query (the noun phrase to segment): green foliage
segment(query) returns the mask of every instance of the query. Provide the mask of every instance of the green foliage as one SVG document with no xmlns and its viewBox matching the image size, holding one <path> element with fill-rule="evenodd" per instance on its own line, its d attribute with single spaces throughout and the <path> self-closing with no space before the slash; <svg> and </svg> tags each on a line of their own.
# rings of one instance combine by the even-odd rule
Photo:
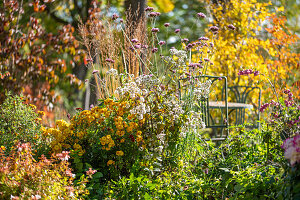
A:
<svg viewBox="0 0 300 200">
<path fill-rule="evenodd" d="M 206 149 L 204 155 L 199 159 L 195 169 L 200 178 L 204 180 L 203 190 L 206 194 L 218 199 L 224 197 L 231 199 L 239 198 L 240 199 L 274 199 L 276 196 L 282 182 L 281 176 L 283 173 L 283 169 L 281 165 L 284 161 L 281 148 L 280 150 L 278 137 L 271 137 L 268 141 L 263 141 L 263 133 L 257 131 L 247 132 L 239 131 L 232 133 L 224 143 L 222 143 L 220 147 L 216 148 L 210 145 Z"/>
<path fill-rule="evenodd" d="M 182 170 L 174 172 L 165 172 L 155 178 L 150 178 L 146 176 L 142 175 L 135 176 L 134 174 L 131 174 L 129 178 L 124 177 L 118 181 L 113 181 L 109 183 L 106 192 L 106 199 L 142 199 L 146 200 L 155 199 L 200 199 L 201 189 L 202 180 L 197 179 L 194 175 L 186 173 Z"/>
<path fill-rule="evenodd" d="M 283 166 L 285 162 L 279 145 L 278 138 L 273 135 L 267 140 L 262 141 L 265 134 L 256 130 L 252 132 L 235 131 L 224 143 L 217 147 L 213 143 L 194 138 L 189 140 L 186 144 L 193 144 L 192 146 L 186 147 L 182 157 L 178 162 L 177 168 L 175 168 L 171 171 L 165 171 L 153 174 L 147 173 L 156 166 L 148 166 L 147 171 L 131 174 L 129 178 L 123 177 L 119 180 L 109 182 L 105 191 L 107 199 L 209 199 L 275 199 L 280 197 L 280 192 L 284 181 L 282 178 L 284 171 Z"/>
<path fill-rule="evenodd" d="M 36 107 L 30 104 L 29 105 L 25 104 L 22 96 L 12 96 L 11 94 L 7 94 L 5 101 L 0 106 L 0 146 L 4 146 L 5 148 L 9 149 L 13 146 L 16 141 L 25 142 L 29 142 L 34 146 L 34 150 L 38 150 L 38 154 L 41 155 L 47 149 L 46 145 L 46 141 L 42 134 L 41 128 L 42 128 L 41 124 L 40 124 L 39 120 L 41 120 L 38 115 L 35 111 Z"/>
</svg>

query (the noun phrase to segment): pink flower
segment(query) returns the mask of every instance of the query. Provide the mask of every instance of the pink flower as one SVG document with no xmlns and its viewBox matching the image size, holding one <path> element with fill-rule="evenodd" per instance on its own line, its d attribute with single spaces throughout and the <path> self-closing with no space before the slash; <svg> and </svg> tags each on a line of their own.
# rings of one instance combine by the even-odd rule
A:
<svg viewBox="0 0 300 200">
<path fill-rule="evenodd" d="M 181 40 L 183 41 L 181 42 L 188 42 L 190 40 L 186 38 L 185 38 Z"/>
<path fill-rule="evenodd" d="M 265 109 L 269 107 L 270 104 L 268 103 L 264 103 L 266 104 L 263 104 L 259 110 L 261 111 L 259 112 L 264 112 Z"/>
<path fill-rule="evenodd" d="M 159 28 L 153 28 L 150 30 L 154 33 L 155 33 L 159 32 Z"/>
<path fill-rule="evenodd" d="M 152 53 L 154 53 L 158 51 L 158 48 L 153 48 L 152 51 Z"/>
<path fill-rule="evenodd" d="M 66 151 L 62 151 L 62 153 L 60 153 L 56 154 L 57 157 L 63 161 L 66 161 L 70 158 L 69 153 L 71 152 Z"/>
<path fill-rule="evenodd" d="M 106 58 L 106 62 L 114 63 L 115 61 L 112 59 L 108 58 L 107 60 Z"/>
<path fill-rule="evenodd" d="M 166 44 L 166 42 L 164 41 L 159 41 L 159 43 L 158 43 L 160 46 Z"/>
<path fill-rule="evenodd" d="M 160 13 L 158 12 L 152 12 L 147 15 L 150 17 L 155 17 L 160 16 Z"/>
<path fill-rule="evenodd" d="M 90 167 L 88 171 L 86 171 L 86 173 L 88 176 L 91 175 L 95 174 L 97 171 L 98 170 L 94 170 L 91 168 Z"/>
<path fill-rule="evenodd" d="M 231 24 L 227 26 L 229 29 L 234 30 L 237 28 Z"/>
<path fill-rule="evenodd" d="M 209 39 L 206 37 L 200 37 L 197 39 L 207 41 Z"/>
<path fill-rule="evenodd" d="M 112 16 L 112 20 L 115 20 L 120 17 L 116 14 L 113 14 Z"/>
<path fill-rule="evenodd" d="M 154 8 L 152 7 L 147 6 L 149 7 L 145 8 L 145 11 L 153 11 Z"/>
<path fill-rule="evenodd" d="M 202 18 L 206 18 L 206 15 L 204 13 L 200 12 L 198 14 L 197 12 L 197 17 Z"/>
<path fill-rule="evenodd" d="M 211 30 L 212 32 L 216 32 L 220 29 L 216 26 L 212 26 L 208 29 Z"/>
<path fill-rule="evenodd" d="M 99 70 L 94 70 L 92 73 L 92 74 L 99 73 Z"/>
<path fill-rule="evenodd" d="M 139 41 L 136 39 L 132 39 L 131 42 L 133 43 L 137 43 Z"/>
<path fill-rule="evenodd" d="M 175 29 L 175 31 L 174 31 L 176 34 L 180 32 L 180 29 Z"/>
<path fill-rule="evenodd" d="M 164 25 L 165 27 L 169 27 L 170 25 L 170 23 L 165 23 Z"/>
</svg>

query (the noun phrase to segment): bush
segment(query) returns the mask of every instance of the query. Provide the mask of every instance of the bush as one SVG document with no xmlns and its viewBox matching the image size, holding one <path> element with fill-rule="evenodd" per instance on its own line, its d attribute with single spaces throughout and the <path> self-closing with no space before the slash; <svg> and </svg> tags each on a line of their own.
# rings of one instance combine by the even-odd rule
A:
<svg viewBox="0 0 300 200">
<path fill-rule="evenodd" d="M 39 118 L 39 114 L 35 113 L 36 106 L 30 104 L 28 105 L 24 103 L 23 97 L 19 96 L 13 96 L 7 93 L 7 98 L 1 106 L 0 104 L 0 146 L 2 146 L 9 150 L 13 146 L 16 141 L 19 141 L 23 143 L 30 142 L 34 149 L 40 155 L 46 151 L 47 149 L 46 141 L 41 131 L 42 127 L 40 122 L 41 118 Z"/>
<path fill-rule="evenodd" d="M 13 147 L 9 155 L 5 156 L 1 148 L 0 151 L 0 198 L 3 199 L 59 199 L 78 199 L 86 194 L 85 185 L 82 181 L 78 186 L 73 184 L 73 175 L 67 161 L 69 157 L 68 152 L 57 154 L 50 159 L 48 159 L 44 156 L 40 157 L 40 161 L 36 161 L 33 157 L 33 154 L 29 143 L 19 143 Z"/>
<path fill-rule="evenodd" d="M 225 197 L 232 199 L 238 198 L 239 199 L 276 199 L 277 196 L 283 182 L 281 177 L 285 171 L 282 166 L 285 161 L 280 146 L 280 142 L 274 133 L 270 132 L 266 133 L 265 131 L 260 132 L 256 130 L 251 132 L 245 132 L 241 130 L 239 131 L 233 131 L 225 141 L 217 148 L 211 145 L 203 145 L 199 154 L 201 155 L 197 161 L 195 171 L 198 175 L 198 178 L 203 180 L 202 189 L 208 199 L 212 197 L 216 199 L 222 199 Z"/>
</svg>

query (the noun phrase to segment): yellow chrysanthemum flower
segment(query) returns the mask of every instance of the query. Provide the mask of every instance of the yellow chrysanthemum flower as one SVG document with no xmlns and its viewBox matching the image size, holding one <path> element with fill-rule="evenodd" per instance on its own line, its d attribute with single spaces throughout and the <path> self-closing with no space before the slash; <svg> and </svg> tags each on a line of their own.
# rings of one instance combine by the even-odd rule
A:
<svg viewBox="0 0 300 200">
<path fill-rule="evenodd" d="M 119 156 L 123 156 L 124 154 L 124 152 L 122 151 L 116 151 L 116 155 Z"/>
<path fill-rule="evenodd" d="M 107 162 L 107 166 L 115 164 L 116 163 L 112 160 L 110 160 Z"/>
</svg>

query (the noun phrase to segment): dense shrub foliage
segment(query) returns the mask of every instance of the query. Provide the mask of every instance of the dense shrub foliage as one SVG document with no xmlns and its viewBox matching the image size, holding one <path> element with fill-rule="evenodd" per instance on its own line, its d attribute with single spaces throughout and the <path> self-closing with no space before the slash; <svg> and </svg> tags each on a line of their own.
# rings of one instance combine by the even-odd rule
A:
<svg viewBox="0 0 300 200">
<path fill-rule="evenodd" d="M 79 199 L 79 197 L 88 193 L 85 190 L 85 185 L 83 182 L 79 185 L 73 185 L 74 175 L 67 161 L 69 157 L 68 152 L 63 152 L 63 153 L 54 155 L 48 160 L 44 155 L 37 162 L 33 157 L 33 153 L 29 143 L 17 143 L 7 156 L 5 156 L 3 150 L 0 148 L 0 195 L 1 199 Z"/>
<path fill-rule="evenodd" d="M 46 138 L 43 136 L 41 123 L 43 112 L 36 113 L 36 106 L 29 104 L 29 105 L 24 103 L 23 97 L 17 96 L 12 96 L 11 94 L 7 94 L 5 101 L 0 106 L 0 146 L 2 146 L 9 151 L 10 148 L 14 145 L 16 141 L 20 141 L 24 143 L 30 142 L 33 146 L 33 150 L 38 151 L 38 154 L 45 153 L 46 149 L 48 148 Z"/>
</svg>

